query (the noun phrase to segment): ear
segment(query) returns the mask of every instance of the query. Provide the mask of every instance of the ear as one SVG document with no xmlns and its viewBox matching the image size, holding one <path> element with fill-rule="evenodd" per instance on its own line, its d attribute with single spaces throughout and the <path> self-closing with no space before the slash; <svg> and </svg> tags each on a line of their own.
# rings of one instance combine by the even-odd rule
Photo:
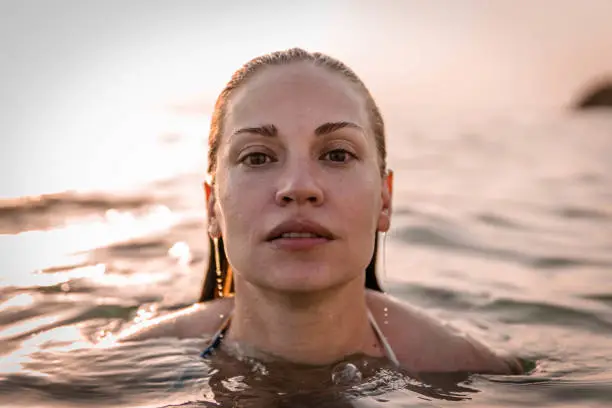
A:
<svg viewBox="0 0 612 408">
<path fill-rule="evenodd" d="M 206 205 L 208 217 L 208 231 L 211 238 L 219 238 L 221 234 L 219 225 L 215 210 L 215 206 L 216 200 L 213 187 L 209 181 L 205 181 L 203 184 L 204 189 L 206 198 Z"/>
<path fill-rule="evenodd" d="M 383 180 L 382 188 L 381 192 L 382 202 L 382 206 L 378 221 L 378 231 L 383 232 L 387 232 L 390 228 L 390 226 L 392 207 L 393 175 L 393 170 L 388 170 L 386 175 Z"/>
</svg>

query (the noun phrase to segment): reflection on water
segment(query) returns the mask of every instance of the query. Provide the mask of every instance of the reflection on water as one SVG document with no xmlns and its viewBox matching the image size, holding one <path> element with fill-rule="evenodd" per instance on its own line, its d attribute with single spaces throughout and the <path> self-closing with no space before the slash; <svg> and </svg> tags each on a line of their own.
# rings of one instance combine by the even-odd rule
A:
<svg viewBox="0 0 612 408">
<path fill-rule="evenodd" d="M 522 120 L 509 119 L 444 127 L 437 123 L 410 123 L 419 130 L 390 137 L 390 165 L 395 171 L 393 228 L 385 242 L 385 286 L 388 291 L 488 343 L 497 350 L 516 353 L 535 363 L 525 376 L 414 376 L 392 370 L 380 362 L 357 357 L 334 367 L 303 368 L 263 365 L 218 354 L 210 363 L 198 357 L 206 339 L 178 340 L 169 339 L 114 345 L 114 335 L 129 325 L 190 304 L 198 297 L 207 254 L 204 209 L 196 165 L 188 173 L 177 152 L 189 150 L 193 158 L 195 141 L 183 135 L 157 141 L 142 151 L 156 151 L 158 171 L 135 190 L 74 191 L 0 201 L 0 350 L 0 406 L 216 406 L 216 402 L 246 406 L 444 406 L 469 399 L 470 406 L 554 405 L 559 406 L 607 406 L 612 397 L 612 207 L 612 117 L 604 113 Z"/>
<path fill-rule="evenodd" d="M 298 366 L 279 363 L 262 363 L 252 359 L 235 357 L 218 350 L 210 360 L 199 359 L 199 352 L 207 343 L 201 339 L 187 340 L 158 339 L 133 344 L 126 343 L 108 348 L 101 347 L 64 349 L 61 344 L 47 345 L 31 351 L 7 372 L 0 386 L 0 402 L 20 400 L 19 404 L 25 406 L 43 401 L 60 401 L 64 404 L 105 404 L 120 405 L 148 403 L 150 407 L 197 401 L 199 407 L 219 402 L 223 406 L 235 406 L 236 401 L 242 406 L 352 406 L 351 401 L 359 400 L 386 401 L 385 395 L 395 391 L 403 393 L 405 398 L 452 401 L 466 400 L 479 390 L 471 386 L 472 381 L 467 373 L 423 374 L 418 379 L 391 367 L 389 361 L 356 355 L 331 365 L 312 367 Z"/>
</svg>

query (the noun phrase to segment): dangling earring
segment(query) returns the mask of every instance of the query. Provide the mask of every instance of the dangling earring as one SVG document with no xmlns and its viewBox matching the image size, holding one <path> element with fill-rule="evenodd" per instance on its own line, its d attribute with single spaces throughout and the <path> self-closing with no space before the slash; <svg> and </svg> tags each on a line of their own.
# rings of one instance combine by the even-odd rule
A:
<svg viewBox="0 0 612 408">
<path fill-rule="evenodd" d="M 232 286 L 233 274 L 231 266 L 228 265 L 228 267 L 226 271 L 225 281 L 223 289 L 223 297 L 227 297 L 232 296 Z"/>
<path fill-rule="evenodd" d="M 219 248 L 218 237 L 213 238 L 215 257 L 216 276 L 217 290 L 217 298 L 221 298 L 224 296 L 223 289 L 223 283 L 221 267 L 220 262 Z"/>
<path fill-rule="evenodd" d="M 386 247 L 387 231 L 383 232 L 382 249 L 382 277 L 385 283 L 386 283 L 387 278 L 386 265 Z"/>
</svg>

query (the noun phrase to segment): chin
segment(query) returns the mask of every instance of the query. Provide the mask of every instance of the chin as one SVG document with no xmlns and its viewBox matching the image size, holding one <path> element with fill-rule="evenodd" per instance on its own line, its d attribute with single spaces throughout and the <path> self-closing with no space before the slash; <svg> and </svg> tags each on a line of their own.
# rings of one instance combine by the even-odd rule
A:
<svg viewBox="0 0 612 408">
<path fill-rule="evenodd" d="M 330 267 L 312 266 L 308 267 L 302 265 L 285 268 L 279 268 L 277 271 L 271 270 L 265 285 L 271 289 L 281 292 L 300 294 L 304 294 L 325 291 L 339 286 L 351 280 L 351 278 L 340 273 L 340 269 Z"/>
</svg>

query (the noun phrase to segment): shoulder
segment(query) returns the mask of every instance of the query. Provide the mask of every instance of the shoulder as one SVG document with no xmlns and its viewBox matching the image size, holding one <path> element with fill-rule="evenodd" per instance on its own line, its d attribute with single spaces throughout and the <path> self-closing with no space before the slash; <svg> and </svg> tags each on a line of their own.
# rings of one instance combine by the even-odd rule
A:
<svg viewBox="0 0 612 408">
<path fill-rule="evenodd" d="M 145 339 L 166 337 L 185 338 L 199 337 L 209 334 L 213 334 L 230 312 L 233 306 L 233 299 L 227 298 L 201 303 L 197 303 L 191 306 L 138 324 L 131 327 L 119 334 L 117 340 L 121 342 L 128 341 L 145 340 Z"/>
<path fill-rule="evenodd" d="M 372 313 L 402 366 L 411 372 L 455 372 L 460 371 L 476 373 L 507 374 L 520 372 L 520 365 L 516 359 L 499 356 L 485 345 L 466 335 L 387 294 L 367 290 L 367 300 Z"/>
</svg>

